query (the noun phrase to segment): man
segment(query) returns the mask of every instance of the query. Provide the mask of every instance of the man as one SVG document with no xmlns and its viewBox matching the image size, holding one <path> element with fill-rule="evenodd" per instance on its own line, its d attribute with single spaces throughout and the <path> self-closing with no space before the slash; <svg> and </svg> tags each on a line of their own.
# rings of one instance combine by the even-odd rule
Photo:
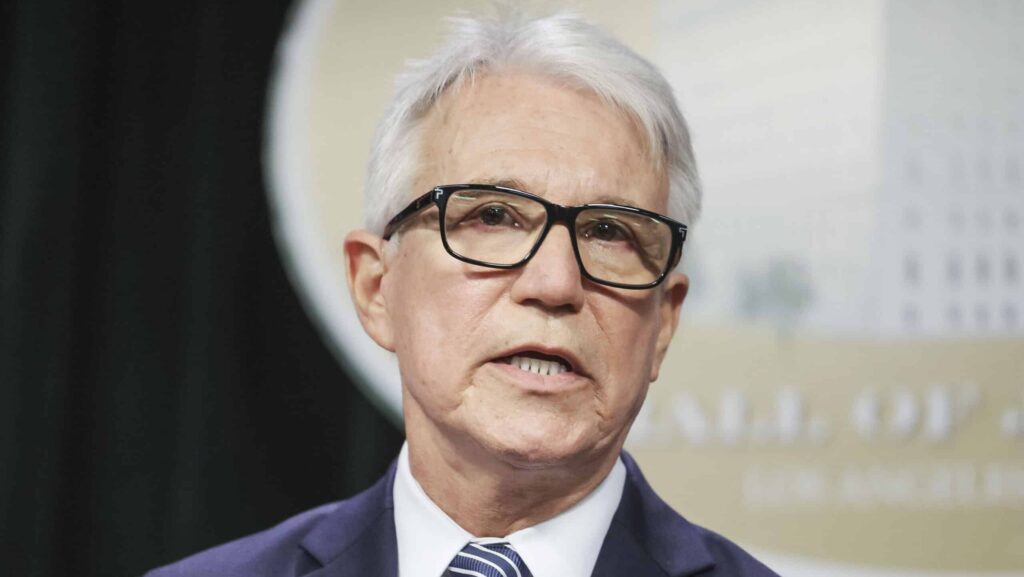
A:
<svg viewBox="0 0 1024 577">
<path fill-rule="evenodd" d="M 685 521 L 656 496 L 621 447 L 672 340 L 689 279 L 677 270 L 687 232 L 699 209 L 699 188 L 685 125 L 665 80 L 645 61 L 597 29 L 570 14 L 531 19 L 509 10 L 491 19 L 460 19 L 447 44 L 431 59 L 410 68 L 374 141 L 366 194 L 368 229 L 350 233 L 345 243 L 350 290 L 362 325 L 374 340 L 397 356 L 402 380 L 407 443 L 388 475 L 364 493 L 298 516 L 270 530 L 202 553 L 151 575 L 459 576 L 775 575 L 728 540 Z"/>
</svg>

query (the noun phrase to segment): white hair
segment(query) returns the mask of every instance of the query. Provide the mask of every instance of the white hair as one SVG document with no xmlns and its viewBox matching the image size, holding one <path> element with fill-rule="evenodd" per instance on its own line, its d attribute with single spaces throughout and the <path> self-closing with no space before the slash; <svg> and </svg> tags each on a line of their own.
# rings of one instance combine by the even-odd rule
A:
<svg viewBox="0 0 1024 577">
<path fill-rule="evenodd" d="M 405 72 L 398 77 L 396 94 L 377 129 L 372 147 L 364 193 L 365 226 L 380 235 L 389 219 L 402 210 L 412 197 L 426 191 L 411 191 L 418 170 L 424 117 L 445 91 L 482 72 L 498 72 L 514 68 L 554 78 L 592 92 L 631 115 L 643 129 L 656 168 L 665 163 L 669 184 L 668 215 L 692 227 L 700 213 L 701 189 L 686 125 L 669 84 L 653 65 L 604 31 L 576 14 L 565 11 L 542 17 L 530 17 L 512 7 L 499 6 L 492 17 L 459 16 L 449 19 L 452 28 L 445 44 L 429 59 L 409 63 Z"/>
</svg>

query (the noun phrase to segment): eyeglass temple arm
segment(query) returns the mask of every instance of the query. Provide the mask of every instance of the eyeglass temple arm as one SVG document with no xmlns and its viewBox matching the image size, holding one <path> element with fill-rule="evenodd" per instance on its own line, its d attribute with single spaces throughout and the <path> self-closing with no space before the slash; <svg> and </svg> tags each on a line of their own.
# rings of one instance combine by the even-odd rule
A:
<svg viewBox="0 0 1024 577">
<path fill-rule="evenodd" d="M 383 240 L 389 240 L 401 223 L 429 206 L 437 200 L 444 192 L 440 189 L 433 189 L 415 200 L 387 223 L 382 236 Z"/>
<path fill-rule="evenodd" d="M 679 225 L 678 229 L 679 237 L 678 246 L 674 255 L 672 264 L 669 268 L 670 271 L 675 269 L 678 266 L 682 259 L 683 248 L 687 237 L 688 229 L 686 225 Z"/>
</svg>

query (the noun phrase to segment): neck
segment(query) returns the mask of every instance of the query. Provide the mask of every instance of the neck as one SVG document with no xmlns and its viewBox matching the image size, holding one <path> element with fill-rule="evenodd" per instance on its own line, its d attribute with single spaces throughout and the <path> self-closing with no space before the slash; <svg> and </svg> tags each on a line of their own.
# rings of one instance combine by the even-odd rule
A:
<svg viewBox="0 0 1024 577">
<path fill-rule="evenodd" d="M 618 450 L 598 458 L 555 464 L 528 464 L 497 457 L 471 440 L 453 442 L 434 428 L 408 435 L 408 452 L 412 474 L 432 501 L 461 527 L 476 537 L 504 537 L 518 530 L 541 523 L 572 507 L 596 488 L 610 471 L 618 457 Z"/>
</svg>

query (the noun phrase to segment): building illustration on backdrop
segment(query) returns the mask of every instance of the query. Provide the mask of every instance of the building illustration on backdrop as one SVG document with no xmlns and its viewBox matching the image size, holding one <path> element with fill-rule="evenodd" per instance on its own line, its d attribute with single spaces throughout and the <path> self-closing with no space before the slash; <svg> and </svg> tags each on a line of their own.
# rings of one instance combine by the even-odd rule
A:
<svg viewBox="0 0 1024 577">
<path fill-rule="evenodd" d="M 678 92 L 692 128 L 706 195 L 704 219 L 696 229 L 692 315 L 696 322 L 733 322 L 761 318 L 813 332 L 899 338 L 935 338 L 1024 335 L 1024 73 L 1024 41 L 1013 24 L 1024 21 L 1024 3 L 1002 0 L 974 2 L 874 1 L 841 0 L 834 2 L 662 2 L 659 58 Z"/>
</svg>

